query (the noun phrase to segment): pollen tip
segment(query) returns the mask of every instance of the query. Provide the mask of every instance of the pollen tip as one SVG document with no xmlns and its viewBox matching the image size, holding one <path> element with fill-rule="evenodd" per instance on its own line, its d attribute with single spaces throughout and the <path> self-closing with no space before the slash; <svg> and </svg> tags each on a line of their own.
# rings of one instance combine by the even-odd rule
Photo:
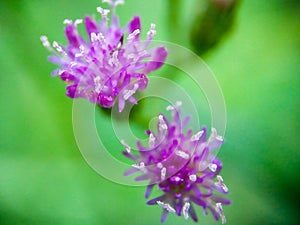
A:
<svg viewBox="0 0 300 225">
<path fill-rule="evenodd" d="M 63 22 L 63 24 L 68 25 L 72 24 L 74 22 L 70 19 L 65 19 Z"/>
<path fill-rule="evenodd" d="M 156 201 L 157 205 L 158 205 L 165 209 L 169 212 L 175 213 L 176 211 L 175 210 L 170 204 L 159 201 Z"/>
<path fill-rule="evenodd" d="M 209 169 L 213 172 L 216 172 L 217 168 L 217 165 L 213 163 L 211 163 L 208 165 Z"/>
<path fill-rule="evenodd" d="M 182 106 L 182 102 L 180 101 L 178 101 L 175 103 L 176 107 L 181 107 Z"/>
<path fill-rule="evenodd" d="M 121 143 L 125 148 L 128 153 L 132 152 L 131 151 L 131 147 L 123 140 L 121 140 Z"/>
<path fill-rule="evenodd" d="M 44 46 L 48 48 L 50 47 L 50 44 L 47 37 L 48 36 L 42 35 L 40 38 L 41 41 Z"/>
<path fill-rule="evenodd" d="M 191 174 L 190 176 L 189 174 L 189 180 L 193 182 L 195 182 L 197 180 L 197 176 L 195 174 Z"/>
<path fill-rule="evenodd" d="M 189 217 L 189 216 L 188 212 L 190 207 L 190 203 L 189 202 L 185 202 L 185 203 L 182 209 L 183 214 L 185 219 L 187 220 Z"/>
<path fill-rule="evenodd" d="M 83 21 L 82 19 L 76 19 L 74 23 L 76 27 L 79 23 L 80 24 L 84 22 Z"/>
<path fill-rule="evenodd" d="M 169 111 L 175 110 L 173 109 L 175 108 L 171 105 L 167 106 L 166 110 Z"/>
</svg>

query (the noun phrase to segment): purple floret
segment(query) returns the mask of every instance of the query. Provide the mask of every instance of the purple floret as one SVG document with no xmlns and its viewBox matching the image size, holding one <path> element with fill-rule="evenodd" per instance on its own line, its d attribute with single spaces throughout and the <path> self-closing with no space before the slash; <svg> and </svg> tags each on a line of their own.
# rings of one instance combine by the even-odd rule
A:
<svg viewBox="0 0 300 225">
<path fill-rule="evenodd" d="M 123 27 L 120 26 L 118 17 L 115 13 L 115 7 L 124 2 L 119 0 L 102 0 L 110 4 L 111 12 L 110 24 L 108 20 L 109 11 L 98 6 L 97 11 L 102 15 L 102 19 L 99 23 L 87 15 L 83 20 L 79 20 L 72 21 L 67 19 L 63 22 L 66 24 L 65 33 L 69 45 L 64 46 L 54 41 L 51 46 L 46 36 L 41 37 L 42 43 L 53 55 L 49 56 L 49 61 L 61 67 L 52 72 L 53 76 L 58 75 L 67 84 L 66 91 L 66 95 L 71 98 L 85 98 L 94 103 L 106 108 L 113 107 L 118 97 L 118 102 L 119 112 L 124 109 L 126 100 L 136 105 L 137 102 L 133 95 L 138 91 L 144 90 L 147 86 L 148 82 L 147 74 L 160 68 L 166 59 L 167 54 L 167 50 L 161 46 L 153 48 L 148 48 L 156 32 L 154 23 L 152 24 L 145 41 L 140 40 L 141 25 L 139 16 L 134 16 L 127 26 Z M 86 40 L 78 33 L 77 26 L 83 22 L 88 36 L 88 40 Z"/>
<path fill-rule="evenodd" d="M 194 135 L 191 129 L 184 132 L 186 125 L 189 120 L 189 116 L 181 121 L 179 108 L 181 103 L 177 103 L 177 105 L 167 107 L 172 113 L 172 119 L 168 120 L 163 114 L 158 115 L 157 132 L 155 133 L 149 130 L 146 132 L 149 137 L 149 147 L 144 147 L 138 140 L 137 145 L 140 154 L 134 155 L 124 141 L 121 141 L 126 148 L 123 154 L 135 162 L 132 168 L 125 172 L 126 176 L 139 172 L 143 173 L 134 179 L 137 181 L 148 180 L 150 181 L 145 193 L 147 199 L 150 195 L 153 188 L 156 184 L 163 194 L 148 201 L 147 204 L 152 205 L 160 205 L 163 209 L 161 222 L 165 221 L 169 213 L 174 213 L 179 216 L 183 215 L 186 220 L 190 216 L 195 222 L 198 221 L 194 206 L 198 205 L 203 208 L 205 215 L 210 210 L 215 220 L 221 219 L 224 224 L 226 220 L 222 208 L 222 204 L 230 204 L 230 200 L 219 195 L 228 193 L 228 189 L 224 183 L 222 178 L 219 174 L 223 165 L 213 154 L 213 150 L 221 146 L 223 142 L 223 138 L 217 134 L 216 130 L 213 127 L 211 135 L 207 138 L 207 129 L 204 127 Z"/>
</svg>

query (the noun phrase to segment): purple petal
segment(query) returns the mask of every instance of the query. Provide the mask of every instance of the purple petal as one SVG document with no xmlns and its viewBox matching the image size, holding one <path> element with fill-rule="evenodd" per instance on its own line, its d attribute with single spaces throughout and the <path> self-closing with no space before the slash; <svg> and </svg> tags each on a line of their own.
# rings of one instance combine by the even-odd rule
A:
<svg viewBox="0 0 300 225">
<path fill-rule="evenodd" d="M 165 222 L 169 212 L 167 211 L 169 210 L 164 209 L 162 213 L 161 222 L 162 223 L 164 223 Z"/>
<path fill-rule="evenodd" d="M 63 64 L 63 62 L 61 58 L 59 56 L 55 55 L 52 55 L 48 57 L 48 61 L 49 61 L 54 64 L 61 65 Z"/>
<path fill-rule="evenodd" d="M 149 205 L 153 205 L 157 204 L 157 201 L 159 201 L 163 202 L 164 201 L 166 196 L 164 195 L 157 197 L 152 199 L 146 202 L 148 203 L 145 203 Z"/>
<path fill-rule="evenodd" d="M 137 104 L 137 100 L 132 96 L 130 96 L 128 100 L 130 102 L 133 104 Z"/>
<path fill-rule="evenodd" d="M 109 108 L 113 106 L 114 104 L 114 98 L 111 96 L 100 93 L 98 99 L 99 97 L 99 104 L 104 107 L 107 108 Z"/>
<path fill-rule="evenodd" d="M 143 146 L 140 140 L 138 140 L 137 143 L 137 147 L 139 151 L 143 153 L 144 152 L 146 152 L 151 151 L 149 149 Z"/>
<path fill-rule="evenodd" d="M 219 219 L 219 214 L 216 210 L 215 207 L 214 207 L 210 205 L 208 205 L 209 210 L 211 211 L 215 220 L 218 221 Z"/>
<path fill-rule="evenodd" d="M 206 202 L 205 202 L 202 200 L 196 197 L 192 196 L 190 197 L 191 201 L 192 201 L 196 204 L 203 207 L 204 209 L 207 205 Z"/>
<path fill-rule="evenodd" d="M 182 129 L 184 129 L 186 125 L 187 125 L 190 120 L 190 116 L 186 116 L 182 123 Z"/>
<path fill-rule="evenodd" d="M 132 154 L 127 152 L 128 151 L 123 151 L 122 154 L 128 158 L 134 161 L 138 160 L 137 159 L 137 157 L 136 156 Z"/>
<path fill-rule="evenodd" d="M 118 106 L 119 112 L 122 112 L 125 106 L 125 99 L 121 96 L 119 96 L 118 102 Z"/>
<path fill-rule="evenodd" d="M 79 47 L 80 43 L 80 40 L 79 35 L 78 35 L 76 26 L 74 24 L 70 24 L 66 26 L 65 31 L 66 36 L 70 45 L 77 47 Z"/>
<path fill-rule="evenodd" d="M 195 185 L 194 185 L 192 189 L 198 198 L 201 198 L 202 196 L 202 194 L 198 187 Z"/>
<path fill-rule="evenodd" d="M 217 196 L 212 196 L 212 198 L 211 196 L 212 200 L 218 203 L 221 203 L 227 205 L 231 204 L 231 201 L 229 199 Z"/>
<path fill-rule="evenodd" d="M 145 194 L 145 198 L 148 198 L 150 195 L 154 186 L 155 186 L 155 184 L 151 184 L 147 186 Z"/>
<path fill-rule="evenodd" d="M 213 150 L 219 147 L 223 144 L 224 140 L 216 140 L 214 141 L 209 143 L 208 148 L 209 146 L 209 150 Z"/>
<path fill-rule="evenodd" d="M 150 73 L 150 72 L 155 70 L 161 67 L 165 61 L 166 57 L 168 53 L 166 49 L 163 47 L 158 47 L 154 49 L 152 53 L 152 59 L 151 57 L 150 62 L 147 63 L 146 66 L 143 71 L 145 73 Z"/>
<path fill-rule="evenodd" d="M 149 175 L 148 174 L 144 174 L 135 178 L 135 181 L 141 181 L 149 179 Z"/>
<path fill-rule="evenodd" d="M 87 15 L 84 19 L 85 26 L 86 30 L 89 35 L 89 37 L 91 37 L 91 33 L 93 33 L 98 34 L 99 32 L 98 27 L 97 29 L 97 24 L 95 23 L 93 19 L 88 16 Z"/>
<path fill-rule="evenodd" d="M 192 219 L 196 222 L 198 221 L 198 219 L 196 213 L 192 204 L 191 204 L 189 209 L 189 213 Z"/>
<path fill-rule="evenodd" d="M 77 80 L 75 76 L 66 71 L 64 71 L 60 76 L 60 77 L 63 81 L 68 82 L 76 81 Z"/>
<path fill-rule="evenodd" d="M 175 208 L 176 212 L 177 215 L 180 216 L 181 216 L 182 206 L 183 208 L 182 200 L 179 200 L 176 204 Z"/>
<path fill-rule="evenodd" d="M 148 83 L 148 79 L 144 74 L 140 74 L 140 77 L 138 78 L 139 90 L 143 90 L 147 87 Z"/>
<path fill-rule="evenodd" d="M 60 74 L 61 70 L 62 69 L 55 69 L 55 70 L 51 72 L 51 76 L 55 76 Z"/>
<path fill-rule="evenodd" d="M 72 84 L 74 85 L 70 85 L 66 87 L 66 91 L 67 89 L 66 95 L 71 98 L 75 98 L 76 97 L 76 93 L 78 85 L 76 84 Z"/>
<path fill-rule="evenodd" d="M 199 143 L 205 142 L 207 137 L 207 130 L 206 126 L 203 126 L 201 130 L 203 131 L 203 133 L 200 139 L 199 138 Z"/>
<path fill-rule="evenodd" d="M 138 29 L 141 30 L 140 16 L 139 18 L 139 16 L 135 16 L 130 22 L 128 27 L 129 29 L 129 33 L 131 33 Z M 139 37 L 139 35 L 136 36 Z"/>
<path fill-rule="evenodd" d="M 129 176 L 139 171 L 139 169 L 133 167 L 131 168 L 124 173 L 124 176 Z"/>
</svg>

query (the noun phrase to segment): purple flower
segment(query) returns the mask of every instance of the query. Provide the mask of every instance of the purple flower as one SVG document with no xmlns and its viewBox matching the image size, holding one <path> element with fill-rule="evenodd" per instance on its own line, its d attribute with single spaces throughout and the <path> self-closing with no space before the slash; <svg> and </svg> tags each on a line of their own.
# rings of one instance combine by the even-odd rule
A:
<svg viewBox="0 0 300 225">
<path fill-rule="evenodd" d="M 109 24 L 108 19 L 108 15 L 110 11 L 100 7 L 96 8 L 103 18 L 99 23 L 87 15 L 84 19 L 84 23 L 89 40 L 87 41 L 79 34 L 77 27 L 83 20 L 79 19 L 74 21 L 66 19 L 64 22 L 66 24 L 65 31 L 66 37 L 68 41 L 68 46 L 64 46 L 53 41 L 52 48 L 46 36 L 42 36 L 41 40 L 44 46 L 54 55 L 49 56 L 49 61 L 61 67 L 53 71 L 52 75 L 59 75 L 62 80 L 67 84 L 66 91 L 66 95 L 71 98 L 87 98 L 91 103 L 99 104 L 103 107 L 109 108 L 114 105 L 118 96 L 118 103 L 119 111 L 123 111 L 126 100 L 134 104 L 138 103 L 133 96 L 138 90 L 142 90 L 146 88 L 148 83 L 147 74 L 161 67 L 165 60 L 167 55 L 167 50 L 163 47 L 158 47 L 149 49 L 149 45 L 156 33 L 154 24 L 152 24 L 145 41 L 140 41 L 140 30 L 141 32 L 140 18 L 136 16 L 124 27 L 120 27 L 118 17 L 115 13 L 115 9 L 118 4 L 122 4 L 124 0 L 103 0 L 103 2 L 109 3 L 111 10 L 111 20 Z"/>
<path fill-rule="evenodd" d="M 144 147 L 139 140 L 137 144 L 139 152 L 138 156 L 132 153 L 129 146 L 123 141 L 122 142 L 126 149 L 123 154 L 137 163 L 124 174 L 127 176 L 139 171 L 143 174 L 135 178 L 135 181 L 150 180 L 145 193 L 145 198 L 149 197 L 154 186 L 157 185 L 163 194 L 148 201 L 147 204 L 152 205 L 160 205 L 163 209 L 163 213 L 161 218 L 161 222 L 165 222 L 168 213 L 175 213 L 179 216 L 183 215 L 186 220 L 189 216 L 196 222 L 198 219 L 194 207 L 196 205 L 201 206 L 206 214 L 210 211 L 216 220 L 222 219 L 222 223 L 226 223 L 222 208 L 222 204 L 230 204 L 230 200 L 215 194 L 228 194 L 228 189 L 224 183 L 222 178 L 219 174 L 222 167 L 221 163 L 211 152 L 223 144 L 223 138 L 217 135 L 216 131 L 213 127 L 210 137 L 207 138 L 207 129 L 204 127 L 197 133 L 193 135 L 191 128 L 184 133 L 183 131 L 190 118 L 187 117 L 181 121 L 179 107 L 181 103 L 177 102 L 176 106 L 170 106 L 166 109 L 172 111 L 172 119 L 168 120 L 163 114 L 158 115 L 157 130 L 157 134 L 149 130 L 146 132 L 149 137 L 149 147 Z"/>
</svg>

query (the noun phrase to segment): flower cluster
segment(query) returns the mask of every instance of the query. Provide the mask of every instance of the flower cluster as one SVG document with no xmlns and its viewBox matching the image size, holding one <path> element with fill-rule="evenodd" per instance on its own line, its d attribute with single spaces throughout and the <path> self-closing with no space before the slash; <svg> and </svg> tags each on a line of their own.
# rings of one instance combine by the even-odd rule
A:
<svg viewBox="0 0 300 225">
<path fill-rule="evenodd" d="M 118 17 L 115 11 L 117 5 L 122 4 L 124 0 L 102 0 L 110 5 L 110 10 L 98 7 L 97 11 L 101 14 L 102 19 L 98 22 L 87 15 L 83 20 L 79 19 L 74 21 L 65 19 L 65 33 L 68 43 L 66 47 L 54 41 L 51 46 L 46 36 L 41 36 L 42 44 L 52 53 L 48 60 L 60 67 L 52 72 L 53 76 L 58 75 L 67 84 L 66 95 L 71 98 L 84 98 L 107 109 L 113 107 L 118 99 L 118 106 L 120 113 L 124 108 L 127 101 L 136 104 L 136 100 L 133 96 L 137 91 L 144 90 L 148 84 L 147 74 L 160 68 L 163 64 L 168 54 L 166 49 L 162 46 L 150 48 L 150 44 L 156 32 L 154 23 L 147 34 L 146 40 L 142 41 L 140 37 L 141 29 L 140 18 L 136 16 L 124 27 L 120 26 Z M 214 127 L 209 138 L 205 126 L 194 135 L 192 129 L 185 129 L 190 117 L 181 120 L 180 102 L 173 106 L 168 106 L 167 110 L 173 112 L 170 120 L 163 114 L 158 115 L 157 133 L 147 129 L 146 133 L 149 137 L 149 146 L 145 147 L 140 141 L 136 142 L 140 154 L 133 154 L 130 147 L 122 140 L 122 143 L 126 149 L 123 154 L 136 163 L 124 174 L 128 176 L 140 171 L 143 174 L 135 178 L 135 181 L 148 180 L 148 185 L 144 196 L 148 198 L 156 184 L 163 194 L 148 201 L 148 205 L 160 205 L 163 209 L 161 222 L 165 221 L 169 213 L 174 213 L 187 219 L 191 217 L 194 221 L 198 221 L 194 206 L 201 206 L 206 214 L 210 211 L 216 220 L 222 219 L 223 224 L 226 220 L 223 213 L 222 204 L 230 204 L 230 200 L 219 195 L 228 193 L 228 189 L 219 174 L 222 167 L 221 163 L 214 155 L 214 150 L 221 146 L 223 142 L 223 137 L 219 136 Z M 87 34 L 87 40 L 79 34 L 77 27 L 83 21 Z"/>
<path fill-rule="evenodd" d="M 149 137 L 149 147 L 144 147 L 139 140 L 137 146 L 139 151 L 138 155 L 132 153 L 130 149 L 123 140 L 123 144 L 127 149 L 122 153 L 127 157 L 136 162 L 125 174 L 127 176 L 140 171 L 143 174 L 135 178 L 137 181 L 146 180 L 150 181 L 145 193 L 145 198 L 149 197 L 154 186 L 158 184 L 158 188 L 164 193 L 162 195 L 148 201 L 147 204 L 152 205 L 160 205 L 163 209 L 163 213 L 161 219 L 163 223 L 169 213 L 175 213 L 179 216 L 183 215 L 186 219 L 190 216 L 194 221 L 198 221 L 193 204 L 201 206 L 206 214 L 210 211 L 216 220 L 222 219 L 222 223 L 226 222 L 222 208 L 222 204 L 230 204 L 230 200 L 220 196 L 215 193 L 228 194 L 228 189 L 224 183 L 222 178 L 219 174 L 222 167 L 221 162 L 212 154 L 214 149 L 218 148 L 223 142 L 223 138 L 217 135 L 216 129 L 212 129 L 211 135 L 207 139 L 207 129 L 204 127 L 197 133 L 193 135 L 191 128 L 184 133 L 185 126 L 189 120 L 188 116 L 181 121 L 180 112 L 180 102 L 174 106 L 170 106 L 166 109 L 172 111 L 172 119 L 168 120 L 163 114 L 158 115 L 157 130 L 156 134 L 149 130 L 146 132 Z"/>
<path fill-rule="evenodd" d="M 154 23 L 152 24 L 145 41 L 140 40 L 141 25 L 140 24 L 140 18 L 136 15 L 125 28 L 120 26 L 118 17 L 115 12 L 116 6 L 123 3 L 123 0 L 102 0 L 110 5 L 111 11 L 98 6 L 97 11 L 101 14 L 102 18 L 101 22 L 96 22 L 93 18 L 86 16 L 83 20 L 79 19 L 74 21 L 67 19 L 63 22 L 66 24 L 65 31 L 66 37 L 68 41 L 68 46 L 64 46 L 54 41 L 51 46 L 46 36 L 42 36 L 41 40 L 44 46 L 54 55 L 49 56 L 49 61 L 61 67 L 53 71 L 52 75 L 59 75 L 62 80 L 67 84 L 66 91 L 66 95 L 71 98 L 87 98 L 91 103 L 99 104 L 103 107 L 110 108 L 115 104 L 116 98 L 118 98 L 118 103 L 119 111 L 123 110 L 127 100 L 136 105 L 136 100 L 133 96 L 137 91 L 145 89 L 148 83 L 147 74 L 161 67 L 165 60 L 167 55 L 167 50 L 163 47 L 148 48 L 156 32 Z M 87 41 L 78 33 L 77 26 L 84 21 L 89 40 Z M 109 22 L 108 14 L 111 12 L 111 17 Z"/>
</svg>

